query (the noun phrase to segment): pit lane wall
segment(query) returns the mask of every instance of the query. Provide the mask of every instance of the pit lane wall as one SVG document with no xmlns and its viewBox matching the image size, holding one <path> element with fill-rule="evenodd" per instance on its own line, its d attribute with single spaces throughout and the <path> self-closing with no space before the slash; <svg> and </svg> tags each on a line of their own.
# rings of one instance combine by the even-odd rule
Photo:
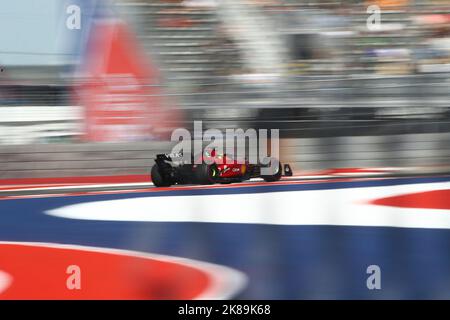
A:
<svg viewBox="0 0 450 320">
<path fill-rule="evenodd" d="M 349 137 L 285 139 L 280 142 L 281 162 L 290 162 L 296 174 L 332 168 L 403 167 L 421 167 L 446 166 L 450 159 L 450 133 L 441 133 L 437 134 L 419 134 Z M 143 142 L 141 143 L 88 143 L 46 144 L 0 146 L 0 179 L 47 177 L 149 174 L 155 154 L 170 152 L 174 142 Z"/>
</svg>

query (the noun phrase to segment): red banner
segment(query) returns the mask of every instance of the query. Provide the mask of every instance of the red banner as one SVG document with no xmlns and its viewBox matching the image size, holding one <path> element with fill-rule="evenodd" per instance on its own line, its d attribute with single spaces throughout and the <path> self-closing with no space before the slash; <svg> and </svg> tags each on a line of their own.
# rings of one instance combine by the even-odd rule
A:
<svg viewBox="0 0 450 320">
<path fill-rule="evenodd" d="M 163 95 L 159 87 L 159 75 L 158 71 L 143 54 L 136 41 L 126 24 L 118 20 L 111 20 L 105 22 L 97 23 L 93 28 L 89 42 L 86 62 L 83 66 L 83 78 L 79 94 L 81 105 L 85 107 L 85 139 L 89 141 L 138 141 L 161 138 L 170 126 L 169 121 L 173 122 L 175 113 L 164 102 Z"/>
</svg>

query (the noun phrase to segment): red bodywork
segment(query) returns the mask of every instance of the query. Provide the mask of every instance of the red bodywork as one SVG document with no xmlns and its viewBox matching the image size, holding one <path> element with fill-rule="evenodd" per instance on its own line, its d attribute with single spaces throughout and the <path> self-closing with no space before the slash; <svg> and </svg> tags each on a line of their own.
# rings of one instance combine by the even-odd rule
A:
<svg viewBox="0 0 450 320">
<path fill-rule="evenodd" d="M 210 151 L 212 152 L 207 152 L 203 155 L 202 159 L 204 163 L 211 164 L 215 163 L 219 172 L 219 177 L 226 178 L 235 178 L 242 177 L 248 170 L 248 161 L 238 161 L 233 159 L 225 154 L 221 155 L 217 154 L 215 150 Z"/>
</svg>

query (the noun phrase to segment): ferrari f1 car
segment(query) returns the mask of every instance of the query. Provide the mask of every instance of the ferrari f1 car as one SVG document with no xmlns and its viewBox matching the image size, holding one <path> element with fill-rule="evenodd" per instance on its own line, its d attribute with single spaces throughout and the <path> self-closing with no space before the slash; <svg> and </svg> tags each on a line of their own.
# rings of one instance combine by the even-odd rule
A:
<svg viewBox="0 0 450 320">
<path fill-rule="evenodd" d="M 272 158 L 265 164 L 252 164 L 247 160 L 238 162 L 225 154 L 221 155 L 212 150 L 211 152 L 205 152 L 201 157 L 201 161 L 186 163 L 181 162 L 177 163 L 176 157 L 180 155 L 164 154 L 159 154 L 156 156 L 155 163 L 151 170 L 151 176 L 153 184 L 157 187 L 167 187 L 176 184 L 208 184 L 221 183 L 223 184 L 241 182 L 253 178 L 261 178 L 268 182 L 278 181 L 283 176 L 292 176 L 292 172 L 291 167 L 287 164 L 282 165 L 276 159 Z M 270 174 L 263 174 L 261 169 L 265 167 Z"/>
</svg>

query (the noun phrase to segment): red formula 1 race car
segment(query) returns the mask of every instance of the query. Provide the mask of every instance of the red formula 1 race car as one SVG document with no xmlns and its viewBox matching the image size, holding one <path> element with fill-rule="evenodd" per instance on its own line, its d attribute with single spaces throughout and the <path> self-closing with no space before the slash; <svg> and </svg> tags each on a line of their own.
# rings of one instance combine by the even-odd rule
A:
<svg viewBox="0 0 450 320">
<path fill-rule="evenodd" d="M 211 152 L 205 152 L 203 156 L 200 156 L 202 161 L 192 162 L 188 164 L 181 162 L 177 163 L 176 158 L 180 155 L 162 154 L 156 155 L 155 164 L 151 170 L 151 176 L 153 184 L 157 187 L 166 187 L 175 184 L 200 184 L 229 183 L 240 182 L 254 178 L 262 178 L 268 182 L 278 181 L 283 176 L 292 176 L 292 172 L 291 167 L 287 164 L 282 165 L 275 159 L 271 157 L 269 164 L 250 164 L 248 160 L 242 161 L 237 161 L 225 154 L 221 155 L 212 150 Z M 262 174 L 262 168 L 266 168 L 271 174 Z M 271 163 L 275 163 L 274 170 Z"/>
</svg>

